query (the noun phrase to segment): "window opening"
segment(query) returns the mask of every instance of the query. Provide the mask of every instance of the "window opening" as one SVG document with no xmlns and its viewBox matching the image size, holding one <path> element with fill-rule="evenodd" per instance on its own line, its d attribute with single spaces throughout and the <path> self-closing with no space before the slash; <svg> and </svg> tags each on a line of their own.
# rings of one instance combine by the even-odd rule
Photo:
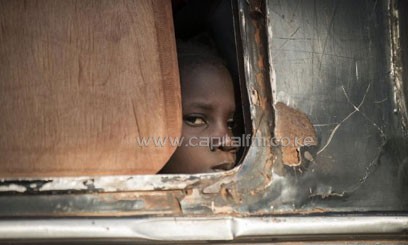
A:
<svg viewBox="0 0 408 245">
<path fill-rule="evenodd" d="M 240 162 L 248 145 L 244 146 L 245 140 L 249 143 L 244 124 L 244 106 L 245 94 L 241 92 L 243 88 L 246 94 L 244 82 L 240 79 L 238 65 L 237 48 L 233 22 L 232 6 L 231 1 L 226 0 L 210 1 L 194 1 L 173 1 L 173 11 L 178 50 L 179 69 L 181 78 L 183 113 L 183 132 L 181 137 L 183 141 L 170 160 L 160 173 L 200 173 L 230 170 Z M 214 106 L 206 111 L 191 108 L 192 101 L 199 101 Z M 227 112 L 232 105 L 236 110 Z M 222 111 L 228 115 L 222 115 Z"/>
</svg>

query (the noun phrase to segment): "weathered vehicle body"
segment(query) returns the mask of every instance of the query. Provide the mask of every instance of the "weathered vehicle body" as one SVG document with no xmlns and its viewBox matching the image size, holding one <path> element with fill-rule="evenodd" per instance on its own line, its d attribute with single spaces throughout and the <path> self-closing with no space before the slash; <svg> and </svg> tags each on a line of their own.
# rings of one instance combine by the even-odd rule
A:
<svg viewBox="0 0 408 245">
<path fill-rule="evenodd" d="M 333 0 L 329 1 L 252 1 L 238 0 L 232 2 L 236 37 L 238 62 L 245 124 L 250 130 L 252 140 L 240 165 L 232 170 L 220 173 L 189 175 L 112 175 L 61 177 L 3 177 L 0 183 L 0 240 L 17 242 L 139 243 L 143 244 L 168 243 L 258 244 L 297 242 L 301 244 L 406 244 L 408 237 L 408 180 L 407 65 L 408 61 L 407 2 L 394 0 L 372 1 Z M 290 145 L 286 149 L 281 143 L 265 146 L 255 143 L 257 138 L 272 139 L 279 136 L 301 139 L 310 136 L 315 142 L 307 146 Z"/>
</svg>

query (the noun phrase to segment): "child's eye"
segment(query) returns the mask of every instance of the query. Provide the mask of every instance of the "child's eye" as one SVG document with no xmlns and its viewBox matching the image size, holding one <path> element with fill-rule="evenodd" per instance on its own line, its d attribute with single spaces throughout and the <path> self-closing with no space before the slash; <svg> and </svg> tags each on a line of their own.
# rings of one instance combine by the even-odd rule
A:
<svg viewBox="0 0 408 245">
<path fill-rule="evenodd" d="M 185 116 L 184 119 L 185 123 L 186 123 L 191 126 L 197 127 L 206 125 L 207 123 L 204 117 L 195 115 L 187 115 L 189 116 Z"/>
<path fill-rule="evenodd" d="M 232 117 L 231 119 L 228 119 L 227 122 L 227 127 L 232 130 L 236 126 L 235 121 Z"/>
</svg>

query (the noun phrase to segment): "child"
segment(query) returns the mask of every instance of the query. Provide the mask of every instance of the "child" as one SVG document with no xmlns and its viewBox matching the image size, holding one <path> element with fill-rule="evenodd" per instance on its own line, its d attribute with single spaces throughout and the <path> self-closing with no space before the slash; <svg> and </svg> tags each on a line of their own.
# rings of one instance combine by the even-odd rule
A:
<svg viewBox="0 0 408 245">
<path fill-rule="evenodd" d="M 178 48 L 178 54 L 182 96 L 183 121 L 182 132 L 182 145 L 177 148 L 175 152 L 160 173 L 186 173 L 190 174 L 223 171 L 231 169 L 235 166 L 236 154 L 236 149 L 232 144 L 231 137 L 234 124 L 234 119 L 235 105 L 233 83 L 229 72 L 220 59 L 202 46 L 191 44 L 186 44 Z"/>
</svg>

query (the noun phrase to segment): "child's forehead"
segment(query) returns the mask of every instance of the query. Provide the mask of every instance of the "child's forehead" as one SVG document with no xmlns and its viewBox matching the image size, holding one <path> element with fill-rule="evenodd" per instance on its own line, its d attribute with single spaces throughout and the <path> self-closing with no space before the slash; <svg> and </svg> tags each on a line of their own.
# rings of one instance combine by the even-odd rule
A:
<svg viewBox="0 0 408 245">
<path fill-rule="evenodd" d="M 221 64 L 206 62 L 207 63 L 188 64 L 182 67 L 180 71 L 181 73 L 181 82 L 183 82 L 183 78 L 188 77 L 197 77 L 208 76 L 221 77 L 225 78 L 226 77 L 230 78 L 230 75 L 228 69 L 222 64 Z"/>
<path fill-rule="evenodd" d="M 212 66 L 208 65 L 209 66 L 201 66 L 185 73 L 182 77 L 182 96 L 183 106 L 194 107 L 193 104 L 210 104 L 214 107 L 219 107 L 229 111 L 235 110 L 235 106 L 234 91 L 232 81 L 228 71 L 226 68 Z"/>
<path fill-rule="evenodd" d="M 205 89 L 210 86 L 211 88 L 225 91 L 225 90 L 229 90 L 233 88 L 232 81 L 228 71 L 226 68 L 212 65 L 208 64 L 202 64 L 204 65 L 194 67 L 186 70 L 182 72 L 181 80 L 183 92 L 188 92 L 189 90 L 200 89 Z"/>
</svg>

